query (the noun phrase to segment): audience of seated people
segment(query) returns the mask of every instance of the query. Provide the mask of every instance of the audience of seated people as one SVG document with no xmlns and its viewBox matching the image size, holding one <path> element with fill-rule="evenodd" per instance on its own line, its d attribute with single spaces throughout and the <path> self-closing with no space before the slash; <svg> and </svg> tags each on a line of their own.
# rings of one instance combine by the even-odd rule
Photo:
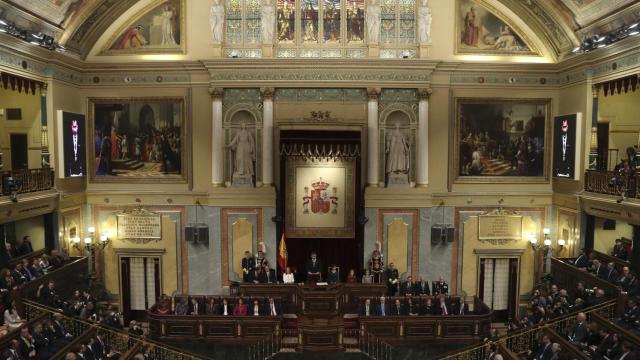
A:
<svg viewBox="0 0 640 360">
<path fill-rule="evenodd" d="M 455 315 L 466 315 L 470 314 L 469 307 L 464 301 L 464 297 L 452 297 L 441 295 L 436 297 L 426 296 L 416 296 L 408 295 L 406 296 L 389 298 L 382 296 L 376 299 L 367 298 L 358 306 L 358 314 L 363 317 L 376 316 L 398 316 Z"/>
<path fill-rule="evenodd" d="M 251 298 L 249 304 L 245 304 L 245 299 L 241 297 L 235 298 L 221 297 L 223 298 L 195 296 L 176 297 L 175 309 L 172 314 L 184 316 L 197 315 L 220 316 L 282 316 L 282 307 L 272 296 L 265 299 L 259 298 Z M 158 301 L 155 309 L 157 313 L 164 314 L 169 314 L 172 312 L 166 310 L 167 306 L 170 310 L 170 298 L 168 304 L 166 298 L 161 297 Z"/>
</svg>

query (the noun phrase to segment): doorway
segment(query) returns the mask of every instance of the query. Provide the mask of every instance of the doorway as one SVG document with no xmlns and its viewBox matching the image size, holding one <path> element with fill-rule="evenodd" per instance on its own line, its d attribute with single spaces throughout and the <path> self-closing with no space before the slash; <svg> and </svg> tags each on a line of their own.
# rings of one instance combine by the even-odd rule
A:
<svg viewBox="0 0 640 360">
<path fill-rule="evenodd" d="M 518 292 L 519 262 L 519 258 L 480 258 L 480 264 L 479 281 L 478 286 L 480 299 L 494 311 L 494 321 L 502 322 L 506 322 L 511 319 L 515 319 L 518 305 Z"/>
<path fill-rule="evenodd" d="M 14 133 L 10 135 L 11 162 L 12 170 L 24 170 L 28 169 L 28 147 L 27 134 L 22 134 Z"/>
<path fill-rule="evenodd" d="M 122 302 L 122 312 L 127 325 L 131 320 L 146 321 L 146 310 L 155 304 L 161 293 L 160 257 L 154 257 L 120 256 L 120 278 Z"/>
</svg>

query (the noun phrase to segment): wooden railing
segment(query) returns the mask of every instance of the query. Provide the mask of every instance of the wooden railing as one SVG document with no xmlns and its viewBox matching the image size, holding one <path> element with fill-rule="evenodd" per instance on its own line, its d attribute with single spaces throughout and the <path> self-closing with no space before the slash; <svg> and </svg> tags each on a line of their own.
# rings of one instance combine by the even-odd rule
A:
<svg viewBox="0 0 640 360">
<path fill-rule="evenodd" d="M 587 170 L 585 173 L 585 191 L 595 193 L 612 195 L 621 197 L 623 189 L 627 189 L 626 196 L 630 198 L 638 198 L 640 195 L 640 175 L 635 175 L 626 177 L 624 176 L 619 178 L 623 182 L 619 185 L 615 185 L 611 183 L 612 179 L 616 176 L 614 172 L 609 171 Z"/>
<path fill-rule="evenodd" d="M 55 175 L 53 169 L 49 168 L 43 168 L 39 169 L 31 169 L 0 172 L 0 194 L 6 196 L 11 193 L 11 189 L 2 188 L 5 184 L 5 179 L 10 177 L 21 186 L 17 186 L 17 194 L 29 193 L 43 191 L 52 189 L 54 186 Z"/>
</svg>

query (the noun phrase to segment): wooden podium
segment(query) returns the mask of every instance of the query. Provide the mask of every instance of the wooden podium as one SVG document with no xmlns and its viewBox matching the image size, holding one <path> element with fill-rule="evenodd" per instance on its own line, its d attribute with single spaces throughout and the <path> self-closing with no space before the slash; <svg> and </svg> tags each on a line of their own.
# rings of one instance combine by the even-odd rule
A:
<svg viewBox="0 0 640 360">
<path fill-rule="evenodd" d="M 342 301 L 342 289 L 340 285 L 325 285 L 309 284 L 301 287 L 300 290 L 300 297 L 302 300 L 300 304 L 300 313 L 311 318 L 320 317 L 327 319 L 339 315 L 341 311 Z"/>
<path fill-rule="evenodd" d="M 310 319 L 305 321 L 298 327 L 299 341 L 297 348 L 298 351 L 325 352 L 326 351 L 344 351 L 343 338 L 343 325 L 340 317 L 336 317 L 330 320 L 324 319 Z"/>
</svg>

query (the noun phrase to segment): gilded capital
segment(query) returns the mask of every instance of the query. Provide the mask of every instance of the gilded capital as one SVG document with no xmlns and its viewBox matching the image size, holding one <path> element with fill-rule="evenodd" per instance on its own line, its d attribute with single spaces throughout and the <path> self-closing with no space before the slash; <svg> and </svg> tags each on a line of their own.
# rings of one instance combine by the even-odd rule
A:
<svg viewBox="0 0 640 360">
<path fill-rule="evenodd" d="M 594 85 L 592 85 L 592 92 L 593 98 L 598 98 L 599 93 L 600 85 L 596 84 Z"/>
<path fill-rule="evenodd" d="M 209 89 L 209 92 L 211 96 L 212 100 L 221 100 L 223 95 L 224 89 L 222 88 L 215 88 L 213 87 Z"/>
<path fill-rule="evenodd" d="M 378 100 L 381 92 L 381 89 L 379 88 L 367 88 L 367 95 L 370 101 L 371 100 Z"/>
<path fill-rule="evenodd" d="M 429 100 L 430 96 L 432 95 L 433 91 L 431 88 L 419 88 L 418 91 L 419 100 Z"/>
<path fill-rule="evenodd" d="M 262 97 L 263 101 L 266 100 L 273 100 L 275 89 L 273 88 L 260 88 L 260 90 Z"/>
</svg>

